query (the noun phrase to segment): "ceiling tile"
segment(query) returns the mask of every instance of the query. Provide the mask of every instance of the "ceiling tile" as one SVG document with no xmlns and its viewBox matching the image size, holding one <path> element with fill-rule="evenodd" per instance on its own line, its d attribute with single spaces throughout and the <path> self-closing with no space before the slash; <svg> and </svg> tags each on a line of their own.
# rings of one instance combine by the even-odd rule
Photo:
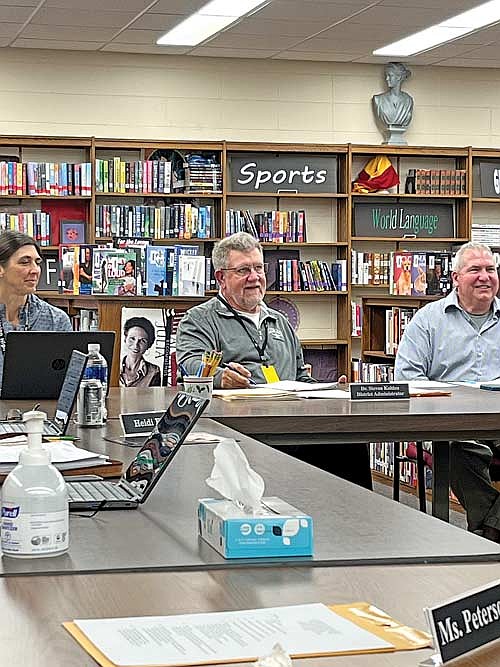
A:
<svg viewBox="0 0 500 667">
<path fill-rule="evenodd" d="M 114 41 L 103 46 L 100 50 L 104 51 L 124 53 L 137 53 L 161 55 L 185 55 L 190 49 L 186 47 L 168 46 L 160 46 L 153 44 L 125 44 Z"/>
<path fill-rule="evenodd" d="M 96 10 L 103 11 L 133 12 L 137 13 L 146 9 L 151 4 L 151 0 L 86 0 L 83 4 L 81 0 L 46 0 L 42 7 L 66 9 L 82 9 L 82 5 L 84 4 L 84 8 L 88 11 Z M 10 0 L 17 4 L 19 0 Z"/>
<path fill-rule="evenodd" d="M 358 54 L 341 53 L 334 51 L 330 53 L 320 52 L 287 51 L 283 51 L 272 57 L 274 59 L 303 60 L 305 61 L 310 60 L 314 61 L 337 62 L 351 62 Z"/>
<path fill-rule="evenodd" d="M 353 0 L 339 4 L 330 2 L 320 2 L 308 0 L 275 0 L 254 15 L 254 16 L 260 19 L 281 19 L 284 17 L 295 20 L 328 20 L 332 23 L 343 19 L 353 14 L 370 6 L 372 3 L 367 0 Z"/>
<path fill-rule="evenodd" d="M 33 39 L 25 39 L 21 38 L 12 43 L 10 46 L 18 48 L 43 49 L 72 50 L 84 50 L 89 51 L 98 50 L 102 43 L 103 42 L 75 42 L 74 40 L 68 41 Z"/>
<path fill-rule="evenodd" d="M 175 14 L 189 14 L 196 11 L 207 3 L 207 0 L 158 0 L 148 12 L 154 13 Z"/>
<path fill-rule="evenodd" d="M 157 30 L 162 30 L 163 33 L 179 23 L 182 19 L 182 16 L 178 14 L 159 14 L 145 13 L 130 25 L 134 29 Z"/>
<path fill-rule="evenodd" d="M 299 22 L 286 19 L 278 20 L 271 19 L 267 20 L 260 19 L 252 17 L 241 21 L 234 29 L 241 35 L 269 35 L 290 36 L 303 37 L 313 35 L 329 26 L 329 22 L 321 21 L 310 21 L 304 20 Z"/>
<path fill-rule="evenodd" d="M 29 24 L 22 32 L 20 38 L 30 38 L 46 40 L 61 41 L 69 42 L 73 41 L 76 43 L 89 41 L 90 42 L 105 42 L 112 38 L 116 31 L 108 28 L 101 28 L 77 26 L 35 25 Z"/>
<path fill-rule="evenodd" d="M 164 34 L 165 30 L 143 30 L 127 29 L 120 33 L 111 43 L 119 43 L 123 45 L 130 44 L 156 45 L 156 41 Z M 183 53 L 187 50 L 184 46 L 183 48 Z"/>
<path fill-rule="evenodd" d="M 207 45 L 193 49 L 190 53 L 190 55 L 199 56 L 221 57 L 234 58 L 269 58 L 275 54 L 277 50 L 255 50 L 247 49 L 225 48 L 219 48 L 211 47 Z"/>
<path fill-rule="evenodd" d="M 128 12 L 107 11 L 95 10 L 86 10 L 47 8 L 43 7 L 33 18 L 30 25 L 69 26 L 96 27 L 111 28 L 119 29 L 131 21 L 136 17 L 136 13 Z"/>
<path fill-rule="evenodd" d="M 246 47 L 251 47 L 251 50 L 268 50 L 275 52 L 290 47 L 296 43 L 296 38 L 277 35 L 255 35 L 253 36 L 246 36 Z M 235 48 L 240 49 L 243 43 L 242 36 L 234 30 L 232 31 L 226 31 L 208 42 L 207 46 L 219 48 Z"/>
</svg>

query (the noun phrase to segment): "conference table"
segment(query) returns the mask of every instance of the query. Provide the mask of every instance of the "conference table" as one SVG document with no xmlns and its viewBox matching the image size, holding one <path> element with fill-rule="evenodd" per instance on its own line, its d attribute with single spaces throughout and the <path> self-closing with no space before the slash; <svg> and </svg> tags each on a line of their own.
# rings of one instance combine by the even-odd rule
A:
<svg viewBox="0 0 500 667">
<path fill-rule="evenodd" d="M 318 602 L 333 604 L 367 601 L 404 623 L 421 630 L 427 630 L 422 607 L 438 604 L 470 588 L 485 585 L 498 579 L 498 564 L 468 564 L 463 565 L 404 566 L 382 567 L 295 568 L 277 569 L 248 567 L 233 569 L 202 571 L 109 573 L 68 576 L 9 577 L 0 579 L 0 603 L 3 613 L 0 635 L 0 667 L 95 667 L 96 663 L 61 626 L 64 621 L 87 618 L 113 618 L 174 615 L 188 613 L 240 610 Z M 433 654 L 430 648 L 414 651 L 293 660 L 293 667 L 415 667 Z M 458 662 L 459 667 L 498 667 L 499 649 L 496 643 Z M 256 655 L 260 653 L 258 643 L 255 647 Z M 248 667 L 251 663 L 238 663 Z"/>
<path fill-rule="evenodd" d="M 197 536 L 196 499 L 215 493 L 204 484 L 212 469 L 214 444 L 185 444 L 145 504 L 136 510 L 101 512 L 94 516 L 70 516 L 71 543 L 69 553 L 55 558 L 19 560 L 2 557 L 0 564 L 0 602 L 5 612 L 0 638 L 0 666 L 23 665 L 41 667 L 58 665 L 86 667 L 96 664 L 61 627 L 62 622 L 79 618 L 143 616 L 258 608 L 312 602 L 335 604 L 366 600 L 407 624 L 426 630 L 422 608 L 497 579 L 500 546 L 338 478 L 278 451 L 212 418 L 232 407 L 245 412 L 242 405 L 222 404 L 214 400 L 195 429 L 237 440 L 254 469 L 264 477 L 267 495 L 278 495 L 314 517 L 315 551 L 313 558 L 226 560 Z M 129 463 L 138 449 L 125 446 L 118 417 L 119 413 L 165 409 L 174 392 L 160 388 L 148 390 L 112 389 L 109 400 L 110 419 L 103 429 L 83 429 L 71 424 L 71 431 L 80 438 L 79 445 Z M 431 655 L 430 648 L 418 651 L 294 660 L 299 667 L 324 667 L 335 663 L 342 667 L 410 667 Z M 492 667 L 498 665 L 498 649 L 494 646 L 460 662 L 468 667 Z M 247 406 L 258 414 L 264 406 Z M 287 410 L 298 402 L 280 403 Z M 41 404 L 51 413 L 53 403 Z M 13 404 L 0 402 L 0 411 Z"/>
<path fill-rule="evenodd" d="M 381 441 L 433 440 L 433 476 L 432 515 L 445 520 L 449 520 L 449 441 L 475 439 L 500 440 L 500 396 L 498 392 L 481 390 L 471 387 L 453 386 L 451 396 L 417 397 L 404 400 L 350 401 L 348 392 L 345 399 L 299 399 L 295 400 L 259 399 L 231 401 L 213 399 L 206 415 L 225 425 L 270 445 L 322 444 L 333 447 L 337 443 L 365 443 Z M 161 410 L 170 391 L 161 388 L 148 390 L 112 389 L 109 400 L 110 415 L 116 415 L 120 411 L 136 412 L 139 399 L 142 410 Z"/>
</svg>

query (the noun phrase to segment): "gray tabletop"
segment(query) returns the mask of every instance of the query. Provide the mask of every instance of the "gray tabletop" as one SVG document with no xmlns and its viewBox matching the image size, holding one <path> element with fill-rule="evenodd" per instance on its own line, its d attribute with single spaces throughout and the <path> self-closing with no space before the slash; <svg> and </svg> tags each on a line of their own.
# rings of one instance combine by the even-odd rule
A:
<svg viewBox="0 0 500 667">
<path fill-rule="evenodd" d="M 226 560 L 198 537 L 196 513 L 198 498 L 214 495 L 205 482 L 213 466 L 213 445 L 187 445 L 183 447 L 145 504 L 137 510 L 101 512 L 93 518 L 70 516 L 71 546 L 68 554 L 58 557 L 29 560 L 19 560 L 3 557 L 0 564 L 0 575 L 55 573 L 60 574 L 119 571 L 176 571 L 238 568 L 251 563 L 259 567 L 286 567 L 292 565 L 307 567 L 366 564 L 430 563 L 500 560 L 500 546 L 335 477 L 203 418 L 198 428 L 234 436 L 239 440 L 251 464 L 263 477 L 266 483 L 266 495 L 278 495 L 314 518 L 315 554 L 313 558 Z M 105 430 L 80 430 L 83 445 L 129 460 L 135 452 L 112 442 L 120 434 L 115 420 Z"/>
</svg>

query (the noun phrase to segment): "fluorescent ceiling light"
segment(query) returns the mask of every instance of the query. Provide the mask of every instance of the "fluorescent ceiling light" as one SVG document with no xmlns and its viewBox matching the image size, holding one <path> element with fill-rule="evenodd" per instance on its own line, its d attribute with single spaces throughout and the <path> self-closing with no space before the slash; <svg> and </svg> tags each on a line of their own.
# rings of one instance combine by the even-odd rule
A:
<svg viewBox="0 0 500 667">
<path fill-rule="evenodd" d="M 194 46 L 204 41 L 213 35 L 219 32 L 256 8 L 268 3 L 261 0 L 212 0 L 157 40 L 158 45 L 177 45 Z"/>
<path fill-rule="evenodd" d="M 500 21 L 500 0 L 492 0 L 455 16 L 444 21 L 377 50 L 373 51 L 373 55 L 396 56 L 407 56 L 417 54 L 458 38 L 473 31 Z"/>
</svg>

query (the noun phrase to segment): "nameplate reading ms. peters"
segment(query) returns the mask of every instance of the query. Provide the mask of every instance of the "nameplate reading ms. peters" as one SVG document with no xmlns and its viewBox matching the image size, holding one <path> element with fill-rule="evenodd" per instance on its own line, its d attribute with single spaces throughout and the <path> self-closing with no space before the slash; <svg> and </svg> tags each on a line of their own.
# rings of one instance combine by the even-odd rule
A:
<svg viewBox="0 0 500 667">
<path fill-rule="evenodd" d="M 434 646 L 438 651 L 443 663 L 446 663 L 500 638 L 500 581 L 495 581 L 485 587 L 470 591 L 436 606 L 424 609 L 430 629 L 434 639 Z"/>
<path fill-rule="evenodd" d="M 130 437 L 144 435 L 149 435 L 153 430 L 164 413 L 162 412 L 142 412 L 138 413 L 130 413 L 120 414 L 120 419 L 123 431 L 125 437 Z"/>
<path fill-rule="evenodd" d="M 350 396 L 352 400 L 378 400 L 401 399 L 409 399 L 409 387 L 408 383 L 350 383 Z"/>
</svg>

